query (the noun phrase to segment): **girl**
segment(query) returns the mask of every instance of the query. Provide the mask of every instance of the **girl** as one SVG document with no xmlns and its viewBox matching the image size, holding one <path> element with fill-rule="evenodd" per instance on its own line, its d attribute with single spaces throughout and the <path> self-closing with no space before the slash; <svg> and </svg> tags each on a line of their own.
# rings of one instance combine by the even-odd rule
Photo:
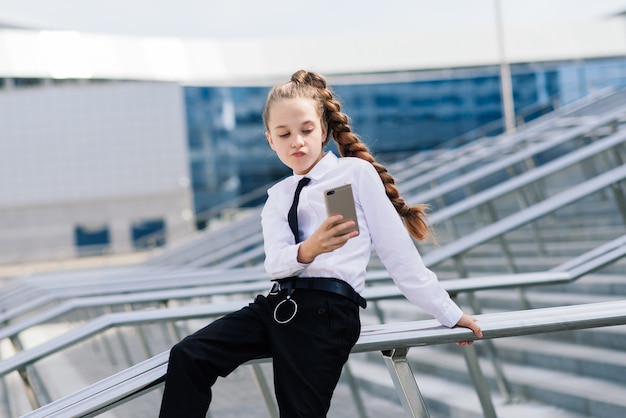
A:
<svg viewBox="0 0 626 418">
<path fill-rule="evenodd" d="M 366 147 L 352 131 L 346 116 L 321 75 L 300 70 L 293 74 L 289 82 L 274 87 L 269 93 L 263 113 L 267 140 L 282 162 L 293 170 L 293 175 L 270 188 L 262 214 L 266 270 L 274 279 L 274 286 L 267 296 L 260 295 L 248 306 L 216 321 L 175 345 L 171 350 L 160 417 L 205 417 L 211 398 L 211 387 L 219 376 L 226 376 L 242 363 L 268 353 L 273 357 L 275 393 L 282 418 L 314 418 L 325 417 L 343 366 L 360 334 L 359 306 L 365 308 L 365 301 L 359 294 L 364 288 L 366 269 L 373 246 L 396 284 L 407 298 L 431 314 L 443 325 L 469 327 L 479 339 L 482 333 L 474 318 L 463 313 L 439 284 L 434 273 L 426 268 L 408 233 L 421 240 L 431 236 L 422 205 L 408 206 L 400 196 L 393 179 L 383 166 L 376 162 Z M 323 199 L 323 191 L 347 183 L 352 185 L 357 213 L 358 232 L 354 220 L 344 220 L 341 215 L 327 216 Z M 323 151 L 331 137 L 335 140 L 342 158 Z"/>
</svg>

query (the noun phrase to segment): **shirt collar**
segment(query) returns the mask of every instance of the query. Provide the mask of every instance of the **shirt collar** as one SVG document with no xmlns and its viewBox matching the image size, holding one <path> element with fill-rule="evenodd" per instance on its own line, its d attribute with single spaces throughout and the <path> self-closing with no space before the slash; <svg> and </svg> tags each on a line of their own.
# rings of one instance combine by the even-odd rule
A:
<svg viewBox="0 0 626 418">
<path fill-rule="evenodd" d="M 320 179 L 322 177 L 331 169 L 336 165 L 338 161 L 338 157 L 331 151 L 327 151 L 324 156 L 307 174 L 299 175 L 294 173 L 293 178 L 294 184 L 298 182 L 302 177 L 308 177 L 314 180 Z"/>
</svg>

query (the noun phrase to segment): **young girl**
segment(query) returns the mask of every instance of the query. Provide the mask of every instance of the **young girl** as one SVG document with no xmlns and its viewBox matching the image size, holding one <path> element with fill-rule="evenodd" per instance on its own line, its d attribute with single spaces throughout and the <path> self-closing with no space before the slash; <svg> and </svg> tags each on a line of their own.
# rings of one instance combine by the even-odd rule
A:
<svg viewBox="0 0 626 418">
<path fill-rule="evenodd" d="M 171 350 L 160 417 L 204 417 L 211 401 L 211 387 L 219 376 L 225 377 L 242 363 L 265 354 L 271 354 L 273 358 L 275 393 L 282 418 L 325 418 L 343 366 L 360 334 L 359 306 L 365 308 L 365 301 L 359 294 L 364 288 L 366 269 L 373 246 L 395 283 L 408 299 L 422 308 L 447 327 L 461 326 L 471 329 L 479 339 L 482 333 L 474 318 L 463 313 L 439 284 L 434 273 L 425 267 L 402 221 L 415 239 L 425 239 L 431 234 L 421 205 L 408 206 L 400 196 L 393 179 L 383 166 L 376 162 L 366 147 L 352 131 L 346 116 L 323 77 L 315 73 L 297 71 L 289 82 L 274 87 L 269 93 L 263 114 L 267 140 L 282 162 L 293 170 L 293 175 L 270 188 L 262 214 L 266 270 L 274 279 L 274 285 L 267 296 L 259 295 L 249 306 L 215 321 L 179 342 Z M 358 231 L 354 230 L 355 222 L 338 215 L 327 216 L 323 196 L 324 191 L 348 183 L 352 185 L 357 213 Z M 322 151 L 331 138 L 335 140 L 342 158 Z M 300 198 L 293 198 L 297 188 Z"/>
</svg>

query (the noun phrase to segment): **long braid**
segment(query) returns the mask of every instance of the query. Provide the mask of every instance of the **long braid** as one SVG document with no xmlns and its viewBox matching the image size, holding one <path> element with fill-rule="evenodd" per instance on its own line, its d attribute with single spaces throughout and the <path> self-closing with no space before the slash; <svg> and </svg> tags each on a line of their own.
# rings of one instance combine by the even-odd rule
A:
<svg viewBox="0 0 626 418">
<path fill-rule="evenodd" d="M 319 105 L 319 112 L 322 117 L 322 121 L 327 124 L 327 137 L 324 143 L 325 146 L 332 137 L 337 144 L 340 155 L 346 157 L 356 157 L 368 161 L 374 166 L 384 185 L 386 194 L 398 213 L 402 217 L 409 232 L 415 239 L 422 240 L 434 237 L 426 216 L 427 205 L 420 204 L 409 206 L 401 196 L 393 178 L 382 164 L 378 163 L 370 152 L 368 148 L 352 130 L 348 116 L 341 111 L 341 104 L 334 96 L 324 77 L 316 73 L 300 70 L 293 74 L 290 82 L 276 87 L 270 92 L 264 111 L 263 117 L 267 124 L 270 104 L 275 100 L 288 98 L 303 97 L 314 99 Z"/>
</svg>

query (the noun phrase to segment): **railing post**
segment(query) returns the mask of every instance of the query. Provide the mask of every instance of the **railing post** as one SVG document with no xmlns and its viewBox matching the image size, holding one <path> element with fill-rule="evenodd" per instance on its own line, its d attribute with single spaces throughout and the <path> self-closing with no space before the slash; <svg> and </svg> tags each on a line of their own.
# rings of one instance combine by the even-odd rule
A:
<svg viewBox="0 0 626 418">
<path fill-rule="evenodd" d="M 494 370 L 497 384 L 500 391 L 507 403 L 511 403 L 513 400 L 512 392 L 501 363 L 499 355 L 492 340 L 485 340 L 483 343 L 491 360 Z M 474 384 L 478 393 L 481 387 L 486 386 L 485 378 L 479 366 L 475 350 L 472 346 L 471 355 L 475 356 L 477 360 L 469 359 L 466 351 L 466 361 L 469 367 L 469 372 L 475 383 L 478 379 L 482 381 L 479 385 Z M 475 314 L 481 314 L 482 310 L 478 301 L 473 292 L 468 292 L 467 297 L 470 304 Z M 482 399 L 481 392 L 477 395 Z M 489 399 L 489 403 L 491 403 L 491 399 Z"/>
<path fill-rule="evenodd" d="M 127 365 L 133 365 L 134 363 L 130 350 L 126 342 L 122 332 L 119 327 L 115 327 L 112 331 L 117 337 L 120 347 L 125 359 Z M 109 314 L 113 313 L 113 309 L 109 306 L 105 306 L 103 309 L 105 313 Z"/>
<path fill-rule="evenodd" d="M 38 408 L 47 403 L 51 402 L 50 396 L 34 366 L 26 366 L 26 365 L 17 369 L 18 374 L 21 379 L 25 389 L 25 393 L 30 405 L 34 409 Z M 16 353 L 23 350 L 21 342 L 17 336 L 12 336 L 10 340 Z"/>
<path fill-rule="evenodd" d="M 542 190 L 546 186 L 542 186 L 543 182 L 541 178 L 531 184 L 527 185 L 528 193 L 532 195 L 530 199 L 525 192 L 523 187 L 518 188 L 515 192 L 516 199 L 519 205 L 520 209 L 525 209 L 529 207 L 533 204 L 532 202 L 537 203 L 545 199 L 545 194 Z M 541 235 L 540 230 L 537 224 L 533 222 L 530 225 L 531 228 L 540 253 L 545 255 L 548 254 L 544 241 Z M 532 158 L 528 158 L 525 160 L 528 172 L 537 168 Z M 512 167 L 509 167 L 512 179 L 515 175 Z"/>
<path fill-rule="evenodd" d="M 621 188 L 619 183 L 613 183 L 611 187 L 618 206 L 622 215 L 622 220 L 626 226 L 626 198 L 622 189 Z"/>
<path fill-rule="evenodd" d="M 411 369 L 406 357 L 409 348 L 404 348 L 382 351 L 382 354 L 401 402 L 409 417 L 418 418 L 429 418 L 430 416 L 418 387 Z"/>
<path fill-rule="evenodd" d="M 251 367 L 257 384 L 262 394 L 268 414 L 272 418 L 279 418 L 279 412 L 277 407 L 275 403 L 271 388 L 268 384 L 260 364 L 252 364 Z"/>
<path fill-rule="evenodd" d="M 475 348 L 469 344 L 464 347 L 464 355 L 467 366 L 482 407 L 485 418 L 497 418 L 494 406 L 492 401 L 490 392 L 484 376 L 480 367 Z"/>
<path fill-rule="evenodd" d="M 152 349 L 151 351 L 150 345 L 143 329 L 144 328 L 140 326 L 136 326 L 135 328 L 140 340 L 142 347 L 143 348 L 147 358 L 153 356 Z M 130 312 L 134 311 L 133 305 L 131 304 L 126 304 L 125 307 L 126 312 Z"/>
<path fill-rule="evenodd" d="M 344 371 L 348 381 L 351 391 L 353 397 L 355 402 L 355 406 L 358 412 L 358 416 L 362 418 L 368 418 L 367 414 L 366 409 L 361 396 L 358 383 L 353 374 L 351 370 L 348 362 L 346 362 L 344 366 Z"/>
<path fill-rule="evenodd" d="M 509 272 L 513 273 L 517 273 L 517 269 L 514 262 L 513 256 L 508 244 L 505 239 L 504 234 L 497 235 L 497 240 L 499 241 L 501 249 L 505 257 L 505 259 Z M 496 213 L 495 209 L 490 201 L 483 205 L 487 208 L 487 212 L 491 223 L 495 223 L 499 220 Z"/>
</svg>

